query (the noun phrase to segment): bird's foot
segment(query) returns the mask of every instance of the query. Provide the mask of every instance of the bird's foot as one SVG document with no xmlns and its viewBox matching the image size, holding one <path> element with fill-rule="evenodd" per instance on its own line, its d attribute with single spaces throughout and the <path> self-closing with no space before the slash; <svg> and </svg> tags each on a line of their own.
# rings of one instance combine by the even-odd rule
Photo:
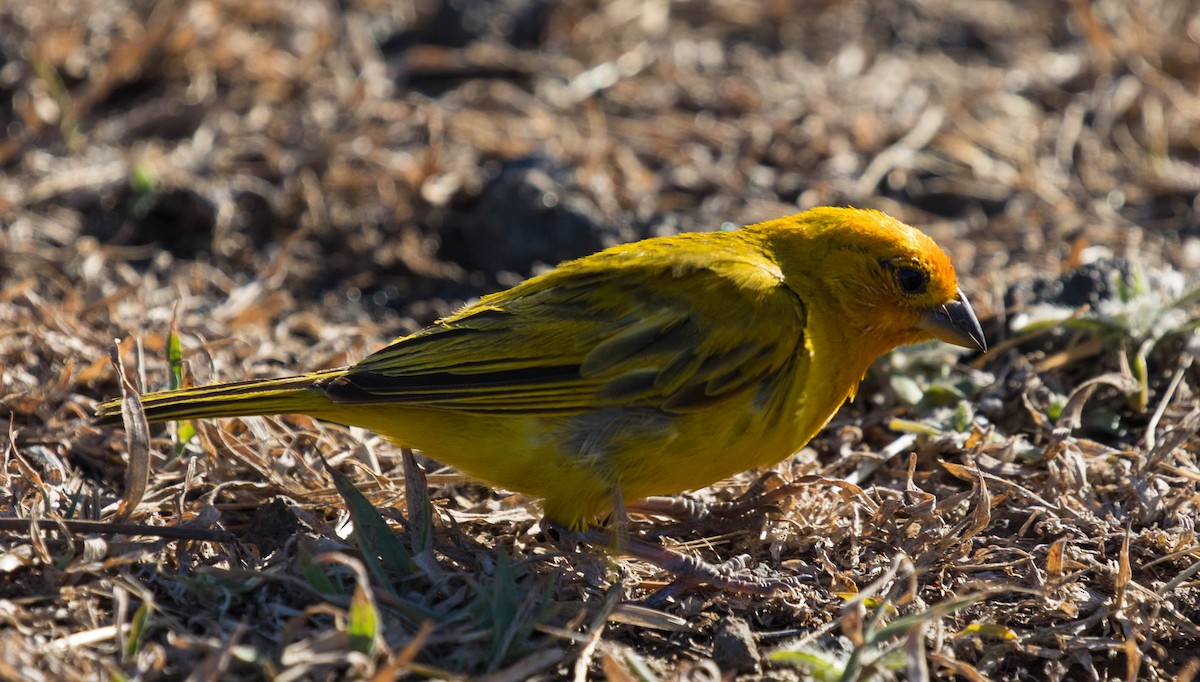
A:
<svg viewBox="0 0 1200 682">
<path fill-rule="evenodd" d="M 705 584 L 722 591 L 767 598 L 791 593 L 812 580 L 806 576 L 756 575 L 750 572 L 751 559 L 749 555 L 741 555 L 720 564 L 709 563 L 693 555 L 683 553 L 633 538 L 625 548 L 625 553 L 669 572 L 675 576 L 671 582 L 645 599 L 644 603 L 649 606 L 658 606 L 700 585 Z"/>
<path fill-rule="evenodd" d="M 715 521 L 740 521 L 752 514 L 779 512 L 778 503 L 801 492 L 811 482 L 804 480 L 785 484 L 777 473 L 769 472 L 759 478 L 737 498 L 722 502 L 701 502 L 693 499 L 680 497 L 650 497 L 625 505 L 627 511 L 653 516 L 667 517 L 695 525 L 708 525 Z"/>
<path fill-rule="evenodd" d="M 811 580 L 804 576 L 759 576 L 748 573 L 749 557 L 744 555 L 718 565 L 707 562 L 695 556 L 687 554 L 623 534 L 617 538 L 611 529 L 569 530 L 552 523 L 560 538 L 611 549 L 615 548 L 622 554 L 648 563 L 672 574 L 674 578 L 671 583 L 657 591 L 646 600 L 647 605 L 657 605 L 704 583 L 719 590 L 762 597 L 770 597 L 793 591 Z"/>
</svg>

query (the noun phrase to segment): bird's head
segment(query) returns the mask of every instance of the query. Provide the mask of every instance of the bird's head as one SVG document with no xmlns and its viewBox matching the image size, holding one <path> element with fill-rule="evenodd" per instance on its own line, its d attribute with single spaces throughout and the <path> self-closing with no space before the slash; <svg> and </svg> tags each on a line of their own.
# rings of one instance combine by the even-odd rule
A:
<svg viewBox="0 0 1200 682">
<path fill-rule="evenodd" d="M 878 343 L 881 352 L 900 345 L 936 339 L 975 350 L 987 350 L 982 330 L 971 306 L 959 288 L 955 271 L 946 253 L 928 236 L 880 211 L 824 207 L 765 224 L 776 226 L 765 233 L 771 234 L 785 279 L 794 282 L 808 306 L 831 304 L 848 329 Z M 822 292 L 820 301 L 811 300 L 812 292 Z"/>
</svg>

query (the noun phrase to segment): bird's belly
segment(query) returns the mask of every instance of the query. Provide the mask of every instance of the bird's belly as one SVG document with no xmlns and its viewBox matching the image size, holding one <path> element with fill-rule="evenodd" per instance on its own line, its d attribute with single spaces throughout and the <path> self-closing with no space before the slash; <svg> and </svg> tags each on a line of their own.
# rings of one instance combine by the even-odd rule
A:
<svg viewBox="0 0 1200 682">
<path fill-rule="evenodd" d="M 386 405 L 356 410 L 354 422 L 491 485 L 543 498 L 545 514 L 559 522 L 577 526 L 610 513 L 619 493 L 625 501 L 704 487 L 748 468 L 773 464 L 791 453 L 795 445 L 791 430 L 766 417 L 759 406 L 748 404 L 725 404 L 694 412 L 673 414 L 649 408 L 614 408 L 561 416 L 473 414 Z"/>
<path fill-rule="evenodd" d="M 563 523 L 577 525 L 577 519 L 598 516 L 611 510 L 614 496 L 612 483 L 601 462 L 591 461 L 572 450 L 577 444 L 566 440 L 564 424 L 572 417 L 539 417 L 527 415 L 488 415 L 380 404 L 355 411 L 355 425 L 380 433 L 399 445 L 415 448 L 423 454 L 493 486 L 545 499 L 545 514 Z"/>
</svg>

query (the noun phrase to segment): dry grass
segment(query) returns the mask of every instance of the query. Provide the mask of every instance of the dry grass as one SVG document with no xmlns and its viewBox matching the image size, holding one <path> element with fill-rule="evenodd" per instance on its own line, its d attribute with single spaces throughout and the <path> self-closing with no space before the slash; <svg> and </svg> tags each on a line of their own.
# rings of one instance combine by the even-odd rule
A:
<svg viewBox="0 0 1200 682">
<path fill-rule="evenodd" d="M 1028 2 L 756 2 L 734 0 L 507 3 L 537 10 L 452 41 L 432 2 L 273 3 L 264 0 L 0 3 L 0 221 L 0 414 L 8 415 L 0 477 L 0 679 L 409 677 L 673 679 L 744 678 L 1193 679 L 1200 668 L 1200 547 L 1195 534 L 1200 485 L 1196 297 L 1186 295 L 1200 258 L 1200 18 L 1188 0 Z M 191 439 L 155 426 L 141 442 L 89 424 L 95 403 L 119 391 L 106 349 L 117 339 L 127 373 L 146 389 L 167 384 L 174 325 L 188 370 L 199 382 L 340 365 L 533 268 L 615 241 L 682 229 L 714 229 L 819 204 L 876 205 L 928 230 L 951 251 L 994 345 L 986 358 L 959 358 L 941 348 L 900 352 L 879 363 L 863 392 L 808 449 L 776 468 L 774 505 L 748 518 L 682 527 L 641 518 L 638 533 L 714 560 L 812 577 L 799 593 L 767 600 L 669 586 L 670 575 L 548 541 L 530 501 L 475 485 L 427 460 L 428 476 L 376 435 L 296 417 L 200 423 Z M 497 180 L 520 158 L 538 168 L 536 201 Z M 762 474 L 753 471 L 694 497 L 728 500 Z"/>
</svg>

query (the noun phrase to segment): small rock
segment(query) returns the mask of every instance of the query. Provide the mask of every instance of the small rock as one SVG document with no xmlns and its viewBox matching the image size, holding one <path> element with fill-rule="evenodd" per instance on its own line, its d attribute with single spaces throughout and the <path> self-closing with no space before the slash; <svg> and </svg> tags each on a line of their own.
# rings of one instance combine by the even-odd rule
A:
<svg viewBox="0 0 1200 682">
<path fill-rule="evenodd" d="M 301 527 L 293 509 L 280 499 L 276 498 L 257 509 L 250 526 L 243 537 L 257 546 L 264 556 L 272 553 L 286 543 Z"/>
<path fill-rule="evenodd" d="M 714 634 L 712 658 L 720 666 L 723 671 L 739 673 L 756 672 L 760 669 L 761 657 L 752 631 L 748 623 L 744 619 L 733 617 L 725 617 L 718 624 Z"/>
</svg>

